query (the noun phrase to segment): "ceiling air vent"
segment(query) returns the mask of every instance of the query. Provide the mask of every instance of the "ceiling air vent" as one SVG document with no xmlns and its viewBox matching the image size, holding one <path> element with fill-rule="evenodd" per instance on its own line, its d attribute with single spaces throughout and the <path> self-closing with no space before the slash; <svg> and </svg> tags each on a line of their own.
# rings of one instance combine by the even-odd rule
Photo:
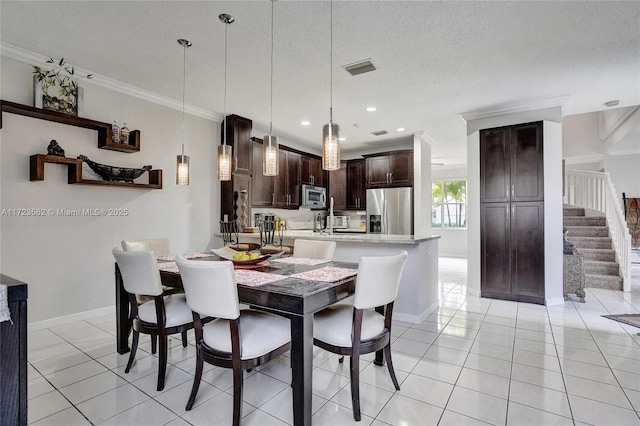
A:
<svg viewBox="0 0 640 426">
<path fill-rule="evenodd" d="M 365 60 L 343 66 L 343 68 L 353 76 L 369 72 L 376 70 L 376 68 L 370 60 L 369 58 Z"/>
<path fill-rule="evenodd" d="M 388 134 L 388 131 L 384 130 L 379 130 L 381 131 L 377 131 L 371 132 L 371 134 L 376 136 L 380 136 Z"/>
</svg>

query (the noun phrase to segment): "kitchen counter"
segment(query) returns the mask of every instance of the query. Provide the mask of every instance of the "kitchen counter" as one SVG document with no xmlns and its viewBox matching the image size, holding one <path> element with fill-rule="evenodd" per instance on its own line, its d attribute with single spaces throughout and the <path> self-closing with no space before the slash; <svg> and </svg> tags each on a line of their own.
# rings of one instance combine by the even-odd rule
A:
<svg viewBox="0 0 640 426">
<path fill-rule="evenodd" d="M 285 244 L 287 244 L 287 240 L 293 240 L 300 238 L 314 240 L 330 240 L 350 242 L 354 243 L 395 244 L 417 244 L 422 242 L 442 238 L 438 235 L 434 235 L 417 237 L 412 235 L 390 235 L 376 234 L 340 232 L 335 232 L 331 234 L 327 232 L 320 233 L 309 230 L 286 230 L 284 233 Z M 253 242 L 261 237 L 259 233 L 242 233 L 238 235 L 242 242 Z M 218 237 L 222 234 L 214 234 Z"/>
</svg>

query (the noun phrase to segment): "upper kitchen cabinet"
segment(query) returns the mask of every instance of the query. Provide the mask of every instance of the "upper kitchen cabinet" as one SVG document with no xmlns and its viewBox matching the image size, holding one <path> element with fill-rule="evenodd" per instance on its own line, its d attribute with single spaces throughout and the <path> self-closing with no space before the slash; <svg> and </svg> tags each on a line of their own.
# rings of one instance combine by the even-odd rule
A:
<svg viewBox="0 0 640 426">
<path fill-rule="evenodd" d="M 252 174 L 253 170 L 253 160 L 252 149 L 253 143 L 251 139 L 252 120 L 236 115 L 228 115 L 221 128 L 222 131 L 221 140 L 224 141 L 224 123 L 226 123 L 227 138 L 226 140 L 228 145 L 232 145 L 233 149 L 233 155 L 234 159 L 233 170 L 236 173 Z"/>
<path fill-rule="evenodd" d="M 302 155 L 300 160 L 301 174 L 301 184 L 307 184 L 321 187 L 325 186 L 324 172 L 322 169 L 322 161 L 320 157 L 314 157 L 306 155 Z"/>
<path fill-rule="evenodd" d="M 407 150 L 390 152 L 368 155 L 364 156 L 366 163 L 366 188 L 386 187 L 413 186 L 413 151 Z"/>
<path fill-rule="evenodd" d="M 333 197 L 334 201 L 334 210 L 347 210 L 347 161 L 341 161 L 340 165 L 340 169 L 328 172 L 328 189 L 329 197 Z"/>
<path fill-rule="evenodd" d="M 509 202 L 540 201 L 544 200 L 542 136 L 542 127 L 540 122 L 483 130 L 480 135 L 481 144 L 480 149 L 481 168 L 480 183 L 480 194 L 481 202 Z"/>
<path fill-rule="evenodd" d="M 279 175 L 274 178 L 273 199 L 273 206 L 281 208 L 298 208 L 300 205 L 300 173 L 301 155 L 295 152 L 286 150 L 281 146 L 279 152 Z"/>
<path fill-rule="evenodd" d="M 274 177 L 270 176 L 264 176 L 262 170 L 263 156 L 264 154 L 262 141 L 257 138 L 252 138 L 253 144 L 253 158 L 254 170 L 252 182 L 253 183 L 252 206 L 263 207 L 273 206 L 274 200 Z"/>
<path fill-rule="evenodd" d="M 347 177 L 346 178 L 347 186 L 346 195 L 347 199 L 346 201 L 347 209 L 354 210 L 366 209 L 366 172 L 365 159 L 347 160 L 346 173 Z"/>
</svg>

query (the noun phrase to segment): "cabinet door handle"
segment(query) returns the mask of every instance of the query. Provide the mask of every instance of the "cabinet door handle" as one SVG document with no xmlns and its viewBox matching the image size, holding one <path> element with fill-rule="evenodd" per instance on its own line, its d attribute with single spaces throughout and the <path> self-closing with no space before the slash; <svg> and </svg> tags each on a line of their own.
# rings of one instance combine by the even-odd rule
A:
<svg viewBox="0 0 640 426">
<path fill-rule="evenodd" d="M 515 199 L 515 185 L 512 184 L 511 187 L 511 198 L 514 199 Z"/>
<path fill-rule="evenodd" d="M 272 205 L 275 205 L 275 193 L 272 193 Z"/>
<path fill-rule="evenodd" d="M 234 159 L 234 171 L 237 171 L 238 167 L 238 163 L 237 165 L 238 162 L 237 155 Z"/>
<path fill-rule="evenodd" d="M 310 176 L 311 184 L 314 185 L 315 185 L 314 179 L 314 175 L 312 175 Z"/>
<path fill-rule="evenodd" d="M 389 173 L 390 179 L 390 183 L 393 183 L 393 173 L 391 172 Z"/>
<path fill-rule="evenodd" d="M 509 200 L 511 197 L 510 190 L 510 186 L 511 185 L 507 184 L 505 185 L 506 197 Z"/>
</svg>

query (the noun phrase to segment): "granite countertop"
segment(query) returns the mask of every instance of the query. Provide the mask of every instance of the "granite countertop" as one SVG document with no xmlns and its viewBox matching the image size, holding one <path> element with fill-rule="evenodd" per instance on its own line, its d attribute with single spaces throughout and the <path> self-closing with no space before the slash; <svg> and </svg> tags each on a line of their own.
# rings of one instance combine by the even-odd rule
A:
<svg viewBox="0 0 640 426">
<path fill-rule="evenodd" d="M 328 232 L 320 233 L 313 232 L 312 230 L 286 230 L 284 233 L 284 239 L 293 239 L 300 238 L 316 240 L 328 240 L 350 242 L 373 243 L 400 244 L 416 244 L 421 242 L 440 238 L 439 235 L 418 236 L 408 235 L 395 235 L 371 234 L 337 233 L 329 234 Z M 240 239 L 246 241 L 253 238 L 259 239 L 260 233 L 240 233 Z M 217 237 L 222 235 L 216 232 Z"/>
</svg>

